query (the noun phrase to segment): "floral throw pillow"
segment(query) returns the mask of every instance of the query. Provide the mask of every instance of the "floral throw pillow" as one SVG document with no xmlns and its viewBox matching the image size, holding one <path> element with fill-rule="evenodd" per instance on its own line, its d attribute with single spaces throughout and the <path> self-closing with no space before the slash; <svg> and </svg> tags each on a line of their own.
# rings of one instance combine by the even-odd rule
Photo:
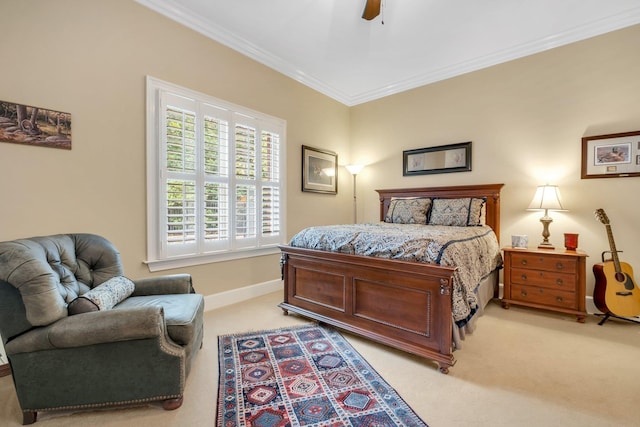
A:
<svg viewBox="0 0 640 427">
<path fill-rule="evenodd" d="M 68 306 L 68 311 L 69 315 L 73 315 L 91 311 L 108 310 L 131 295 L 135 288 L 135 284 L 129 279 L 123 276 L 116 276 L 99 285 L 70 302 Z"/>
<path fill-rule="evenodd" d="M 429 225 L 463 226 L 476 226 L 481 225 L 481 217 L 486 198 L 456 198 L 454 199 L 434 199 L 428 222 Z"/>
<path fill-rule="evenodd" d="M 426 224 L 427 214 L 431 205 L 431 198 L 392 198 L 384 221 L 388 223 L 409 224 Z"/>
</svg>

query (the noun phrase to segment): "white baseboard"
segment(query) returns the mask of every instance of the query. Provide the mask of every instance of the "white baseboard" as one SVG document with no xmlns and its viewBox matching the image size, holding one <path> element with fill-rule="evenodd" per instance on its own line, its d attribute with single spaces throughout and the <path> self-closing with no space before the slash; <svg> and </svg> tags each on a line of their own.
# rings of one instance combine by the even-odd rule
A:
<svg viewBox="0 0 640 427">
<path fill-rule="evenodd" d="M 205 311 L 213 310 L 222 307 L 242 302 L 246 300 L 264 295 L 270 293 L 283 290 L 283 280 L 272 280 L 274 281 L 265 282 L 215 294 L 209 295 L 205 297 Z M 586 310 L 588 314 L 603 314 L 595 305 L 592 296 L 586 296 Z M 503 282 L 499 284 L 500 292 L 500 299 L 502 296 Z"/>
<path fill-rule="evenodd" d="M 205 296 L 205 312 L 229 305 L 239 303 L 249 299 L 257 297 L 270 293 L 283 290 L 283 280 L 272 280 L 274 281 L 265 282 L 240 288 L 211 295 Z"/>
<path fill-rule="evenodd" d="M 586 309 L 587 313 L 592 314 L 604 314 L 599 310 L 598 310 L 596 306 L 592 296 L 586 296 Z"/>
</svg>

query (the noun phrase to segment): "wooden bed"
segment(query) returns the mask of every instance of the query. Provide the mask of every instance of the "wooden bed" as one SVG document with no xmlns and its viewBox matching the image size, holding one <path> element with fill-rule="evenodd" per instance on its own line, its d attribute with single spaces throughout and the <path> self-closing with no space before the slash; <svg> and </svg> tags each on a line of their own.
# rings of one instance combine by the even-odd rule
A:
<svg viewBox="0 0 640 427">
<path fill-rule="evenodd" d="M 292 312 L 336 327 L 393 347 L 436 361 L 441 372 L 448 373 L 450 367 L 455 364 L 452 339 L 452 284 L 453 268 L 415 262 L 403 261 L 306 249 L 289 246 L 280 246 L 282 253 L 282 265 L 284 284 L 284 301 L 279 305 L 286 314 Z M 498 237 L 500 230 L 500 191 L 503 184 L 383 190 L 377 190 L 380 198 L 380 220 L 384 219 L 392 197 L 424 197 L 441 198 L 486 197 L 486 224 L 492 227 Z M 493 294 L 497 296 L 498 282 L 496 273 Z"/>
</svg>

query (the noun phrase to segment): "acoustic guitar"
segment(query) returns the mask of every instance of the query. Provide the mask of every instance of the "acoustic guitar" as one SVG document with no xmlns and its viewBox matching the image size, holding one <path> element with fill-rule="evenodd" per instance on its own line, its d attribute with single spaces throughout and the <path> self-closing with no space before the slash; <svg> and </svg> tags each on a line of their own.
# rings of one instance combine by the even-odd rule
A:
<svg viewBox="0 0 640 427">
<path fill-rule="evenodd" d="M 612 260 L 604 261 L 598 264 L 594 264 L 593 269 L 596 280 L 594 291 L 594 302 L 597 308 L 604 313 L 624 317 L 632 317 L 640 315 L 640 290 L 634 280 L 633 269 L 629 264 L 620 261 L 618 256 L 609 219 L 603 209 L 597 209 L 595 212 L 596 219 L 605 225 L 611 251 Z"/>
</svg>

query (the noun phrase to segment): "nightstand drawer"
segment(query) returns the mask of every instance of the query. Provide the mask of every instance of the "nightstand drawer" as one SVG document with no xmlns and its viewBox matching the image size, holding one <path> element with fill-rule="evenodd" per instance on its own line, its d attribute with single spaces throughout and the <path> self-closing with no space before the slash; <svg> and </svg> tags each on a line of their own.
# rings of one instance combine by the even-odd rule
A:
<svg viewBox="0 0 640 427">
<path fill-rule="evenodd" d="M 511 300 L 550 306 L 571 309 L 577 309 L 576 293 L 549 289 L 540 287 L 517 285 L 512 283 L 511 296 Z"/>
<path fill-rule="evenodd" d="M 572 273 L 572 274 L 576 272 L 577 261 L 576 257 L 556 256 L 544 254 L 526 253 L 512 253 L 512 268 L 521 268 L 563 272 Z"/>
<path fill-rule="evenodd" d="M 573 274 L 561 273 L 553 271 L 533 270 L 517 268 L 512 268 L 510 274 L 511 283 L 531 286 L 531 285 L 570 292 L 575 292 L 576 282 L 576 276 Z"/>
</svg>

